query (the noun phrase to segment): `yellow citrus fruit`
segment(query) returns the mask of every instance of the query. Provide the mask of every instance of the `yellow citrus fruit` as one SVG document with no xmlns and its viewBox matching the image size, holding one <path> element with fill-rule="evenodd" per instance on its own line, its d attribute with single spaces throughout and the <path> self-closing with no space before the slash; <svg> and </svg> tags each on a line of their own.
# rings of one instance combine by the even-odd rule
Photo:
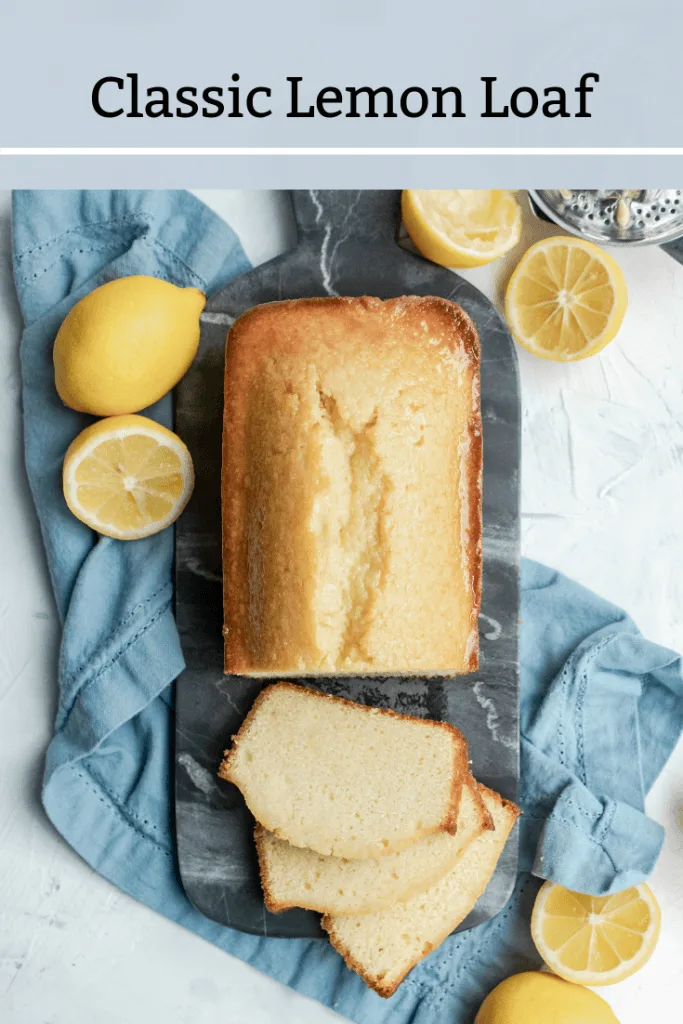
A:
<svg viewBox="0 0 683 1024">
<path fill-rule="evenodd" d="M 477 267 L 491 262 L 510 250 L 520 239 L 522 220 L 521 208 L 514 195 L 507 190 L 404 190 L 402 194 L 402 214 L 405 227 L 413 242 L 423 256 L 440 265 L 455 268 Z"/>
<path fill-rule="evenodd" d="M 577 985 L 573 985 L 549 973 L 537 972 L 527 972 L 507 978 L 491 992 L 482 1005 L 475 1019 L 475 1024 L 618 1024 L 618 1020 L 605 1000 L 590 990 Z"/>
<path fill-rule="evenodd" d="M 623 272 L 612 256 L 594 244 L 575 237 L 557 236 L 544 239 L 536 243 L 525 253 L 510 279 L 505 298 L 505 311 L 509 326 L 516 341 L 530 352 L 545 359 L 567 362 L 582 359 L 599 352 L 615 337 L 622 323 L 628 303 L 627 290 Z"/>
<path fill-rule="evenodd" d="M 136 415 L 126 415 L 101 420 L 82 431 L 67 449 L 63 467 L 63 488 L 67 504 L 74 515 L 101 534 L 123 540 L 137 539 L 156 533 L 175 521 L 186 505 L 192 492 L 194 480 L 193 466 L 189 451 L 177 435 L 147 417 Z"/>
<path fill-rule="evenodd" d="M 568 981 L 583 985 L 598 986 L 614 984 L 634 974 L 650 959 L 658 940 L 661 914 L 656 899 L 647 885 L 641 884 L 610 896 L 596 897 L 579 894 L 547 881 L 540 889 L 534 907 L 531 924 L 532 936 L 540 954 L 553 972 Z"/>
<path fill-rule="evenodd" d="M 57 334 L 53 353 L 56 387 L 61 400 L 71 408 L 98 416 L 105 416 L 134 413 L 151 405 L 169 391 L 185 374 L 196 354 L 199 340 L 199 317 L 207 300 L 204 293 L 195 288 L 181 288 L 163 280 L 146 276 L 132 276 L 114 280 L 95 289 L 78 302 L 67 315 Z"/>
</svg>

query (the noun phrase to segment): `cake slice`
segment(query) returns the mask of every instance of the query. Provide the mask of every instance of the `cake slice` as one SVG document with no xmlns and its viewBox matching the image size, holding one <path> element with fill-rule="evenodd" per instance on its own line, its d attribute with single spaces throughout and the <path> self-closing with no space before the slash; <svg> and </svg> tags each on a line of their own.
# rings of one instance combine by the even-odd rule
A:
<svg viewBox="0 0 683 1024">
<path fill-rule="evenodd" d="M 279 839 L 260 825 L 256 825 L 255 836 L 266 908 L 276 913 L 292 907 L 301 907 L 329 914 L 362 914 L 384 909 L 399 901 L 405 900 L 436 884 L 453 866 L 471 842 L 485 830 L 493 828 L 492 820 L 479 793 L 477 785 L 470 776 L 463 785 L 456 834 L 441 832 L 414 843 L 405 850 L 376 859 L 351 860 L 321 855 Z"/>
<path fill-rule="evenodd" d="M 220 777 L 237 785 L 254 817 L 269 831 L 296 846 L 307 847 L 321 854 L 352 859 L 384 856 L 404 848 L 432 833 L 456 831 L 461 790 L 468 773 L 467 745 L 461 733 L 451 725 L 355 703 L 295 684 L 282 682 L 264 687 L 245 719 L 219 769 Z"/>
<path fill-rule="evenodd" d="M 310 298 L 262 304 L 241 315 L 228 334 L 225 364 L 222 489 L 225 672 L 253 676 L 434 674 L 453 675 L 478 668 L 478 617 L 481 589 L 482 429 L 479 398 L 480 362 L 478 334 L 469 316 L 457 305 L 440 297 L 406 296 L 385 300 L 369 297 Z"/>
<path fill-rule="evenodd" d="M 382 996 L 388 998 L 415 965 L 438 946 L 471 911 L 488 884 L 519 812 L 517 807 L 490 790 L 480 787 L 483 799 L 493 819 L 494 831 L 486 831 L 471 843 L 448 874 L 433 887 L 407 901 L 377 913 L 358 915 L 325 915 L 321 923 L 328 933 L 332 944 L 342 955 L 348 967 L 357 972 L 367 984 Z"/>
</svg>

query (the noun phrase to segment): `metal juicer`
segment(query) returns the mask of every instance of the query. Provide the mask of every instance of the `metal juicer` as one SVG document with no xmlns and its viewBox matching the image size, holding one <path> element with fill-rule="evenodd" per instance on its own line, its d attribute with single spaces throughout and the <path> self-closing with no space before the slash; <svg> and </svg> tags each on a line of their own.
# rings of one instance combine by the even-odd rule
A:
<svg viewBox="0 0 683 1024">
<path fill-rule="evenodd" d="M 662 245 L 670 255 L 683 263 L 683 190 L 645 189 L 605 189 L 585 190 L 556 189 L 552 190 L 528 190 L 532 211 L 541 218 L 556 223 L 571 233 L 602 245 L 626 246 L 655 244 Z"/>
</svg>

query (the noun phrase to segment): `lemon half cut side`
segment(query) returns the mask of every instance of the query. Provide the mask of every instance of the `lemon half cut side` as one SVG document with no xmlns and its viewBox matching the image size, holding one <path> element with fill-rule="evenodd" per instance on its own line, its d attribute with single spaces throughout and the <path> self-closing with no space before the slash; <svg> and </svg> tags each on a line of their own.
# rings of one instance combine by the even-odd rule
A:
<svg viewBox="0 0 683 1024">
<path fill-rule="evenodd" d="M 74 515 L 100 534 L 123 540 L 139 539 L 158 532 L 176 520 L 189 500 L 194 484 L 193 466 L 189 451 L 177 435 L 147 417 L 127 415 L 104 419 L 85 429 L 71 444 L 66 454 L 63 469 L 63 487 L 67 505 Z"/>
<path fill-rule="evenodd" d="M 505 311 L 508 324 L 515 340 L 531 353 L 545 359 L 568 362 L 582 359 L 600 352 L 617 334 L 624 318 L 628 301 L 626 284 L 622 270 L 614 258 L 594 244 L 572 236 L 555 236 L 537 242 L 526 252 L 512 275 L 506 291 Z"/>
<path fill-rule="evenodd" d="M 596 897 L 577 893 L 547 881 L 541 888 L 535 902 L 531 924 L 532 937 L 544 961 L 554 973 L 568 981 L 587 986 L 601 986 L 614 984 L 632 975 L 645 964 L 653 953 L 659 937 L 661 914 L 656 899 L 647 885 L 643 883 L 610 896 Z"/>
</svg>

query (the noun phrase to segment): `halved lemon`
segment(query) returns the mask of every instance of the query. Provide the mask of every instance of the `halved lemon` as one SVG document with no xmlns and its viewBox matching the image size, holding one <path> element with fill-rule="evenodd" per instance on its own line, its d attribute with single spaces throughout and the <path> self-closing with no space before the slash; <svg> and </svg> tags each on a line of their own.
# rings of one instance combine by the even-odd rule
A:
<svg viewBox="0 0 683 1024">
<path fill-rule="evenodd" d="M 66 502 L 72 513 L 98 533 L 122 540 L 138 539 L 158 532 L 176 520 L 189 500 L 194 484 L 193 466 L 189 450 L 176 434 L 146 417 L 135 414 L 102 419 L 81 432 L 67 450 L 63 467 L 63 486 Z"/>
<path fill-rule="evenodd" d="M 504 190 L 404 190 L 402 194 L 402 213 L 404 224 L 414 244 L 425 257 L 442 266 L 456 268 L 478 267 L 491 262 L 504 254 L 520 241 L 522 222 L 521 208 L 512 192 Z"/>
<path fill-rule="evenodd" d="M 623 321 L 628 301 L 626 284 L 622 270 L 612 256 L 594 244 L 575 237 L 557 236 L 538 241 L 525 253 L 510 279 L 505 298 L 505 311 L 509 326 L 516 341 L 530 352 L 545 359 L 568 362 L 585 358 L 602 350 L 616 335 Z"/>
<path fill-rule="evenodd" d="M 602 986 L 614 984 L 634 974 L 649 960 L 658 941 L 661 917 L 660 909 L 652 892 L 644 883 L 611 896 L 596 897 L 579 894 L 547 881 L 541 888 L 535 902 L 531 923 L 532 937 L 543 960 L 554 973 L 568 981 L 587 986 Z"/>
</svg>

